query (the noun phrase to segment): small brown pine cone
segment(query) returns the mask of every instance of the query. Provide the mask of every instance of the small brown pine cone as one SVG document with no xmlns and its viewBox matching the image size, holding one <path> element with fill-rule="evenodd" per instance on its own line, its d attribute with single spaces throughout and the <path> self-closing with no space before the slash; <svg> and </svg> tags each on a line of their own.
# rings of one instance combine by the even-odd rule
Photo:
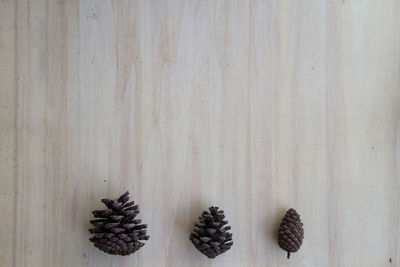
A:
<svg viewBox="0 0 400 267">
<path fill-rule="evenodd" d="M 129 192 L 127 192 L 116 200 L 106 199 L 102 199 L 102 202 L 109 208 L 105 210 L 96 210 L 92 212 L 95 218 L 100 218 L 89 222 L 95 227 L 88 230 L 93 235 L 89 240 L 94 243 L 94 246 L 108 254 L 115 255 L 128 255 L 134 253 L 144 245 L 144 243 L 139 241 L 150 239 L 146 234 L 147 224 L 141 224 L 141 219 L 134 219 L 139 212 L 139 205 L 134 205 L 134 201 L 129 202 Z"/>
<path fill-rule="evenodd" d="M 304 236 L 303 224 L 301 222 L 299 214 L 293 209 L 289 209 L 283 218 L 279 228 L 278 241 L 279 245 L 283 250 L 287 251 L 287 258 L 290 258 L 290 252 L 297 252 L 302 244 Z"/>
<path fill-rule="evenodd" d="M 190 236 L 190 239 L 195 247 L 203 254 L 210 258 L 214 258 L 230 249 L 233 244 L 232 237 L 232 233 L 227 232 L 232 228 L 229 226 L 225 226 L 229 221 L 224 220 L 225 216 L 223 210 L 219 210 L 218 207 L 210 207 L 209 211 L 204 211 L 199 218 L 199 222 L 195 224 L 193 232 Z"/>
</svg>

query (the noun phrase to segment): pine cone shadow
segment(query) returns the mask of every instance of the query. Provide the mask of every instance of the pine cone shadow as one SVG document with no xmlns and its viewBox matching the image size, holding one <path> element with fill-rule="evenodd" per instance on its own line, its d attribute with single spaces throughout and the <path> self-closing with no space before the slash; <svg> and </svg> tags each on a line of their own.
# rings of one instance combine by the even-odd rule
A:
<svg viewBox="0 0 400 267">
<path fill-rule="evenodd" d="M 278 240 L 278 233 L 280 225 L 285 214 L 287 209 L 281 208 L 276 214 L 274 217 L 275 219 L 273 231 L 273 236 L 272 236 L 274 240 Z"/>
<path fill-rule="evenodd" d="M 84 251 L 84 258 L 88 257 L 89 259 L 93 257 L 101 257 L 105 259 L 108 255 L 102 252 L 93 246 L 93 243 L 88 239 L 94 235 L 89 233 L 89 229 L 93 228 L 93 224 L 90 224 L 90 220 L 95 219 L 92 213 L 93 210 L 99 210 L 105 208 L 104 204 L 100 201 L 106 194 L 106 192 L 99 193 L 92 190 L 90 192 L 83 200 L 81 195 L 80 197 L 78 190 L 73 192 L 73 202 L 74 207 L 80 207 L 81 212 L 80 210 L 79 214 L 75 214 L 72 216 L 79 216 L 82 225 L 81 229 L 83 236 L 86 236 L 85 240 L 86 244 Z"/>
<path fill-rule="evenodd" d="M 189 239 L 191 233 L 192 233 L 194 226 L 194 222 L 198 221 L 198 217 L 201 216 L 202 212 L 208 209 L 208 206 L 201 201 L 195 201 L 186 207 L 182 207 L 182 210 L 175 220 L 176 228 L 174 229 L 179 229 L 179 232 L 176 233 L 176 236 L 180 236 L 180 240 L 185 244 L 185 251 L 181 254 L 183 258 L 190 258 L 191 261 L 195 260 L 196 261 L 201 261 L 205 259 L 205 256 L 200 253 L 193 245 Z M 181 215 L 185 214 L 185 216 Z"/>
<path fill-rule="evenodd" d="M 93 227 L 89 222 L 90 220 L 95 219 L 92 213 L 92 211 L 106 209 L 106 207 L 101 201 L 107 194 L 107 192 L 102 192 L 101 194 L 94 192 L 96 191 L 91 191 L 89 196 L 88 196 L 86 201 L 82 201 L 84 202 L 79 205 L 84 205 L 84 209 L 82 210 L 86 210 L 86 217 L 84 217 L 84 223 L 86 227 L 86 231 L 88 235 L 92 235 L 88 233 L 88 229 Z M 76 199 L 75 196 L 74 199 Z"/>
<path fill-rule="evenodd" d="M 176 222 L 180 229 L 184 229 L 184 231 L 186 235 L 188 240 L 191 233 L 193 229 L 195 223 L 201 215 L 203 211 L 208 209 L 208 207 L 200 202 L 201 201 L 196 201 L 190 205 L 186 207 L 184 211 L 182 211 L 182 214 L 187 214 L 187 216 L 178 216 L 176 220 Z"/>
</svg>

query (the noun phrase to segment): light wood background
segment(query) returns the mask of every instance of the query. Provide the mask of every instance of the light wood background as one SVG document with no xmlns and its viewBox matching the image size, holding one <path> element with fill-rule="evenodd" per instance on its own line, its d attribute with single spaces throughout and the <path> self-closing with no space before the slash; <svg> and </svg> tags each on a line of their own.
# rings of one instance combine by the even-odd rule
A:
<svg viewBox="0 0 400 267">
<path fill-rule="evenodd" d="M 333 266 L 400 266 L 400 115 L 400 0 L 240 1 L 166 1 L 2 0 L 0 6 L 0 266 Z M 150 241 L 137 254 L 127 257 L 109 256 L 94 248 L 88 240 L 90 211 L 102 207 L 100 198 L 117 197 L 128 189 L 141 208 L 140 218 L 149 224 Z M 194 221 L 210 204 L 223 208 L 233 228 L 234 244 L 231 250 L 212 261 L 197 252 L 188 239 Z M 301 215 L 305 226 L 305 238 L 302 248 L 288 260 L 276 241 L 277 228 L 285 210 L 295 207 Z"/>
</svg>

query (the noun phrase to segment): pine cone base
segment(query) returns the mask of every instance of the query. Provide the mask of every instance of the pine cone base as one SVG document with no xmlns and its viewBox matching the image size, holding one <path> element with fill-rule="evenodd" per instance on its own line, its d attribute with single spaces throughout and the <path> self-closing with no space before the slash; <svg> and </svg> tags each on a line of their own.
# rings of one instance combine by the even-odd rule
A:
<svg viewBox="0 0 400 267">
<path fill-rule="evenodd" d="M 278 243 L 281 248 L 287 252 L 287 258 L 290 258 L 290 252 L 297 252 L 302 244 L 304 236 L 304 231 L 302 222 L 301 222 L 299 214 L 293 209 L 289 209 L 284 216 L 280 225 L 278 237 Z"/>
<path fill-rule="evenodd" d="M 199 222 L 195 224 L 193 232 L 190 236 L 190 239 L 195 247 L 203 254 L 209 258 L 214 258 L 230 249 L 233 244 L 232 237 L 232 233 L 227 232 L 232 228 L 229 226 L 225 226 L 229 222 L 224 220 L 225 216 L 223 210 L 221 210 L 217 207 L 210 207 L 209 211 L 204 211 L 199 218 Z"/>
<path fill-rule="evenodd" d="M 127 192 L 119 198 L 115 200 L 107 199 L 102 199 L 102 202 L 109 208 L 105 210 L 96 210 L 92 212 L 95 218 L 100 218 L 89 222 L 95 227 L 88 230 L 93 235 L 89 240 L 94 243 L 94 246 L 106 253 L 113 255 L 120 255 L 125 256 L 134 253 L 144 245 L 143 240 L 147 240 L 150 238 L 146 234 L 147 224 L 141 224 L 141 219 L 134 219 L 139 212 L 139 206 L 134 204 L 134 202 L 129 202 L 129 192 Z"/>
</svg>

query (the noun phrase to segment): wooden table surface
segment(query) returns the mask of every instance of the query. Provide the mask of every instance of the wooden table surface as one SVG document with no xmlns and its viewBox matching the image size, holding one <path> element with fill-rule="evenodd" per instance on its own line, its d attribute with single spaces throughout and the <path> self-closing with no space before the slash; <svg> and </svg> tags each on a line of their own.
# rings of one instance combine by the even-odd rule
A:
<svg viewBox="0 0 400 267">
<path fill-rule="evenodd" d="M 398 0 L 238 1 L 28 0 L 2 0 L 0 4 L 0 201 L 0 266 L 72 266 L 169 266 L 173 267 L 218 266 L 400 266 L 400 4 Z M 94 248 L 88 240 L 91 210 L 102 207 L 101 197 L 115 198 L 128 189 L 141 209 L 140 218 L 149 225 L 150 240 L 139 252 L 128 257 L 109 256 Z M 198 253 L 189 240 L 190 231 L 199 214 L 213 204 L 223 209 L 233 228 L 234 245 L 231 250 L 213 261 Z M 298 210 L 305 225 L 305 238 L 301 249 L 288 260 L 276 241 L 277 229 L 285 210 L 292 207 Z"/>
</svg>

